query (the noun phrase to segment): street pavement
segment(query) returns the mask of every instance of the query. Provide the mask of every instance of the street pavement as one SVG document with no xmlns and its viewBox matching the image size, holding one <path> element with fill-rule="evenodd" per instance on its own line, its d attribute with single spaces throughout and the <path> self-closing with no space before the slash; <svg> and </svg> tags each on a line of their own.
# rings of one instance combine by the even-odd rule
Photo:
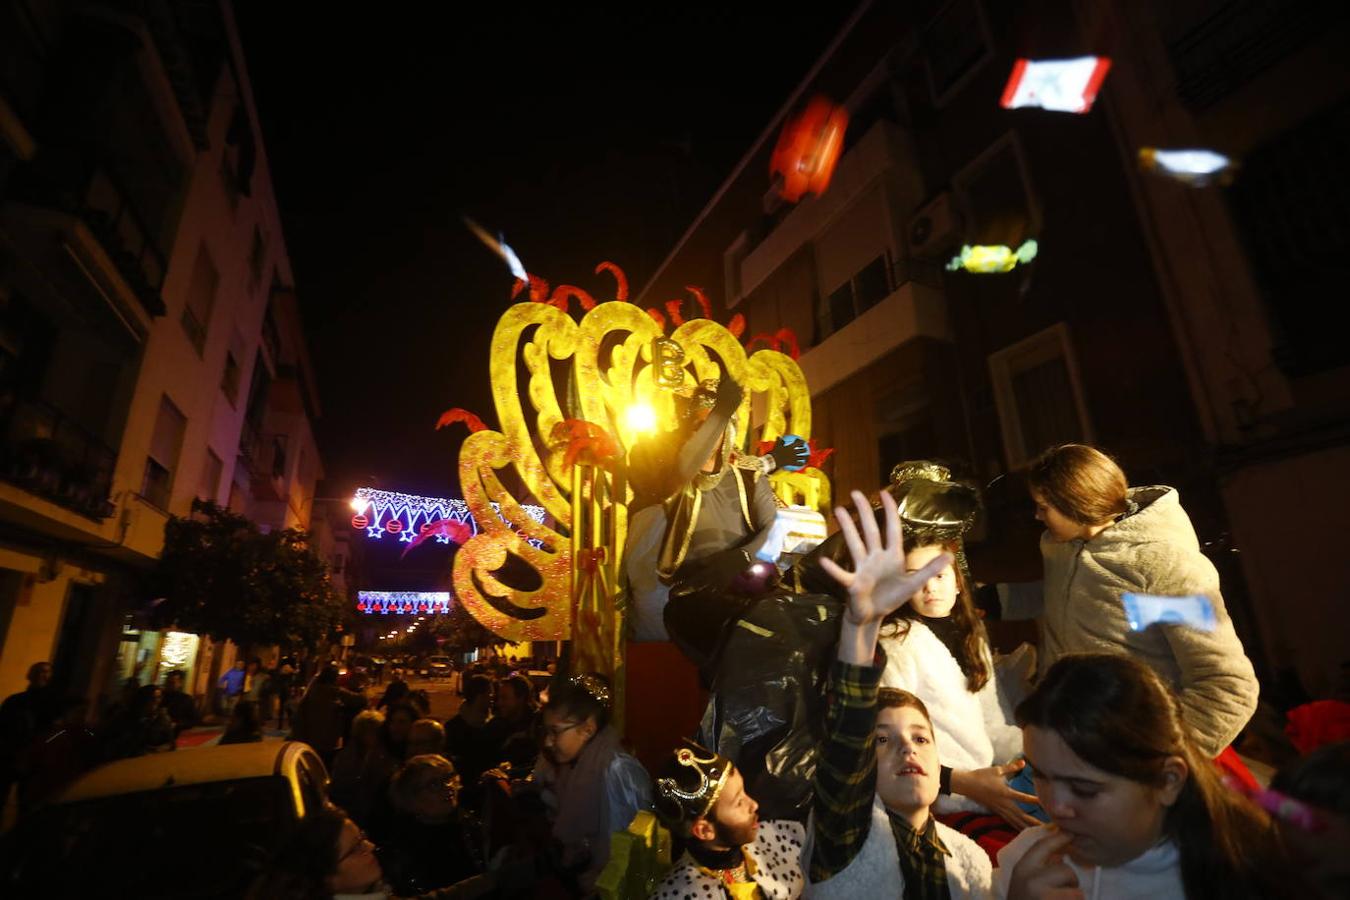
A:
<svg viewBox="0 0 1350 900">
<path fill-rule="evenodd" d="M 453 680 L 439 679 L 414 678 L 407 681 L 412 690 L 427 690 L 431 703 L 431 717 L 443 722 L 457 714 L 461 701 Z M 187 749 L 192 747 L 217 745 L 226 725 L 222 723 L 191 729 L 184 732 L 178 737 L 178 749 Z M 264 741 L 280 741 L 285 739 L 289 732 L 289 726 L 284 730 L 275 729 L 276 720 L 272 719 L 264 732 Z M 365 692 L 372 706 L 380 699 L 388 683 L 369 687 Z"/>
</svg>

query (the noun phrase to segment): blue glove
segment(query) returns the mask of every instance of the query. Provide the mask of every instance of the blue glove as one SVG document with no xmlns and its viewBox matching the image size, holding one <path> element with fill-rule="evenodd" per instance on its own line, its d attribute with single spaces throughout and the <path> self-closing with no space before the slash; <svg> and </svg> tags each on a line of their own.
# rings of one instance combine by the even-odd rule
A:
<svg viewBox="0 0 1350 900">
<path fill-rule="evenodd" d="M 795 435 L 787 435 L 780 437 L 768 455 L 774 459 L 776 468 L 788 471 L 798 471 L 805 467 L 810 457 L 810 450 L 806 441 Z"/>
</svg>

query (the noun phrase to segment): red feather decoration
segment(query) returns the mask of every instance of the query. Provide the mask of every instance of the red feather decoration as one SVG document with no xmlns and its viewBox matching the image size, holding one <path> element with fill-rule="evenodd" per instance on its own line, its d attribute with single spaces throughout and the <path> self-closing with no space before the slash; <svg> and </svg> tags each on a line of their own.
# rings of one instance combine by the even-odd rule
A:
<svg viewBox="0 0 1350 900">
<path fill-rule="evenodd" d="M 486 426 L 478 416 L 462 408 L 452 408 L 441 415 L 436 424 L 435 429 L 440 429 L 458 422 L 463 422 L 468 428 L 471 433 L 485 430 Z"/>
<path fill-rule="evenodd" d="M 615 279 L 617 284 L 615 297 L 616 301 L 626 302 L 629 298 L 629 287 L 625 272 L 618 265 L 608 261 L 603 261 L 595 269 L 596 275 L 607 270 Z"/>
</svg>

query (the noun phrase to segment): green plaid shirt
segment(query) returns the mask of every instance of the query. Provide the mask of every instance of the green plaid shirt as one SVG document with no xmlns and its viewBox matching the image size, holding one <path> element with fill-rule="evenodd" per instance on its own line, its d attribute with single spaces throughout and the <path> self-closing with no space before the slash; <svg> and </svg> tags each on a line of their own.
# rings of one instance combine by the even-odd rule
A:
<svg viewBox="0 0 1350 900">
<path fill-rule="evenodd" d="M 825 738 L 816 765 L 814 784 L 814 847 L 810 864 L 811 882 L 821 882 L 844 870 L 862 848 L 870 829 L 876 784 L 875 735 L 878 687 L 885 660 L 880 654 L 870 668 L 834 661 L 831 672 L 831 688 L 827 706 Z M 950 897 L 946 876 L 945 857 L 949 853 L 937 836 L 936 823 L 931 817 L 921 834 L 902 821 L 889 816 L 905 883 L 905 900 L 933 900 Z"/>
</svg>

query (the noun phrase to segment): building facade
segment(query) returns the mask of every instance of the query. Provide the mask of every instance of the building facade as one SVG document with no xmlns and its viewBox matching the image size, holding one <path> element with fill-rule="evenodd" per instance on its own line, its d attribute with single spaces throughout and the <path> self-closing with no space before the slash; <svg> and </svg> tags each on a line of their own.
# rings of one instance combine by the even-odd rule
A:
<svg viewBox="0 0 1350 900">
<path fill-rule="evenodd" d="M 813 436 L 837 451 L 829 463 L 836 494 L 876 488 L 900 459 L 939 458 L 985 485 L 989 517 L 972 545 L 972 561 L 992 578 L 1037 578 L 1037 523 L 1012 474 L 1045 448 L 1066 441 L 1091 441 L 1116 455 L 1134 483 L 1177 486 L 1210 558 L 1218 565 L 1235 623 L 1263 677 L 1293 669 L 1312 693 L 1330 690 L 1350 652 L 1329 614 L 1350 583 L 1336 524 L 1350 481 L 1336 476 L 1350 460 L 1350 357 L 1317 315 L 1334 291 L 1350 247 L 1335 147 L 1346 147 L 1350 89 L 1342 47 L 1348 16 L 1331 6 L 1197 1 L 1129 5 L 1067 0 L 1002 4 L 978 0 L 864 3 L 636 298 L 645 307 L 684 295 L 684 284 L 703 284 L 724 317 L 742 312 L 750 335 L 793 329 L 814 400 Z M 851 113 L 845 147 L 828 192 L 793 205 L 780 200 L 767 174 L 774 142 L 788 114 L 818 93 L 834 99 Z M 1015 59 L 1090 55 L 1109 55 L 1113 63 L 1093 110 L 1087 115 L 1004 109 L 998 104 Z M 1199 190 L 1144 174 L 1135 161 L 1145 147 L 1206 146 L 1239 156 L 1245 164 L 1233 186 Z M 1018 244 L 1036 238 L 1041 253 L 1033 264 L 997 276 L 945 270 L 962 244 Z M 1304 589 L 1281 578 L 1297 559 Z"/>
<path fill-rule="evenodd" d="M 201 694 L 227 656 L 194 635 L 144 629 L 148 572 L 159 555 L 169 515 L 187 516 L 197 498 L 227 505 L 268 527 L 307 526 L 321 467 L 310 424 L 319 410 L 295 299 L 294 284 L 244 61 L 229 5 L 215 0 L 71 3 L 56 0 L 18 0 L 0 15 L 0 213 L 0 638 L 0 694 L 21 690 L 29 663 L 51 659 L 63 688 L 98 700 L 123 679 L 160 680 L 170 668 L 190 668 L 192 687 Z"/>
</svg>

